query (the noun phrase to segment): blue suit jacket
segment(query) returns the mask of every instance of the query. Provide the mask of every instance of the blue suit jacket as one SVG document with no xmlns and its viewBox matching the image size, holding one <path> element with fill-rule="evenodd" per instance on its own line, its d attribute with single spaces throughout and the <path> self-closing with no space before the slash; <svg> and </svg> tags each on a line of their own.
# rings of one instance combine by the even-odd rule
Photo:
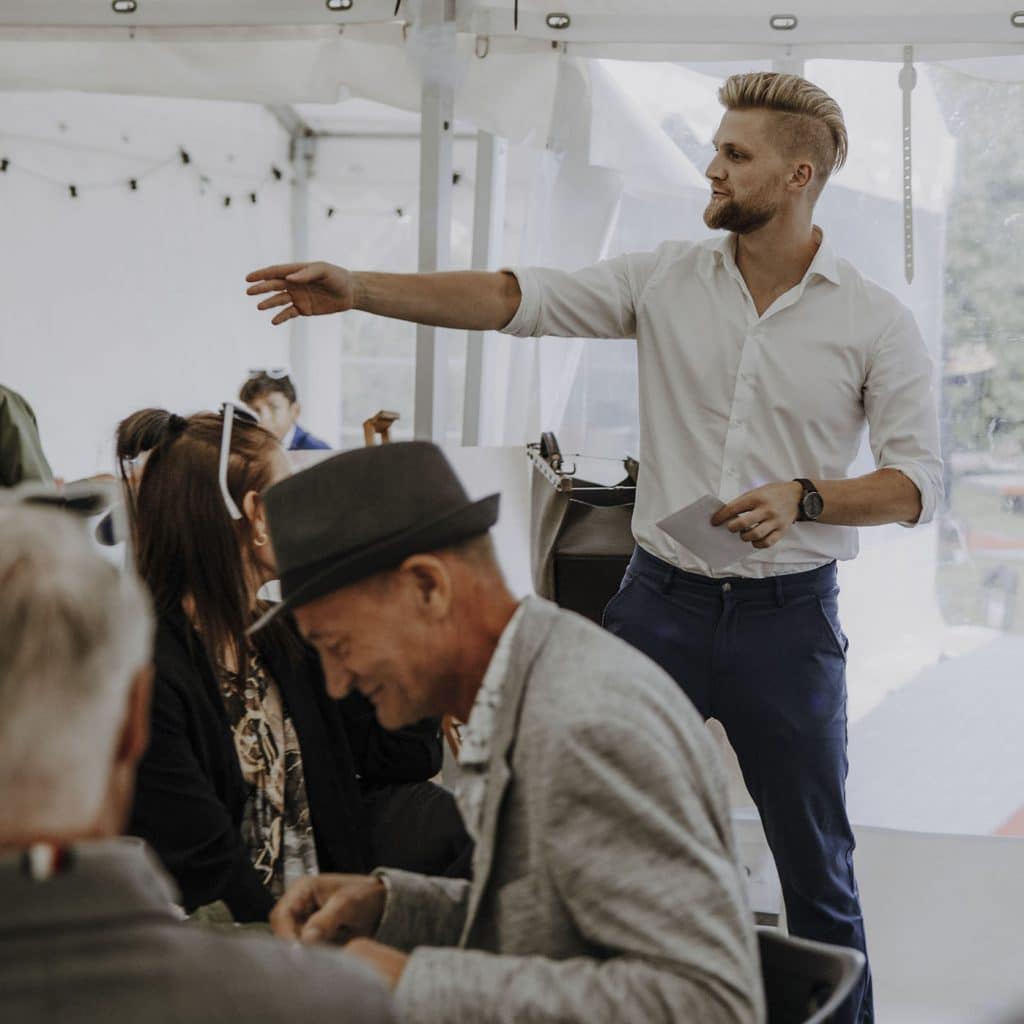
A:
<svg viewBox="0 0 1024 1024">
<path fill-rule="evenodd" d="M 330 449 L 330 445 L 303 429 L 300 425 L 296 424 L 295 429 L 295 433 L 289 446 L 289 450 L 325 450 Z"/>
</svg>

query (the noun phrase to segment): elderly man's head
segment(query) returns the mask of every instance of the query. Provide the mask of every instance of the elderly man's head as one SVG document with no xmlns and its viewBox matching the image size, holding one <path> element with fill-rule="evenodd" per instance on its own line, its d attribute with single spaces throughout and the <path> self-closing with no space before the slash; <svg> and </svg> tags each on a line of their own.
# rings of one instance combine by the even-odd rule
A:
<svg viewBox="0 0 1024 1024">
<path fill-rule="evenodd" d="M 505 585 L 488 533 L 498 518 L 499 494 L 472 500 L 440 448 L 430 442 L 412 441 L 346 451 L 277 483 L 263 495 L 281 580 L 282 601 L 251 628 L 257 631 L 283 612 L 294 610 L 299 627 L 321 655 L 331 695 L 340 699 L 356 688 L 373 702 L 381 725 L 392 729 L 444 712 L 466 718 L 501 633 L 517 606 Z"/>
<path fill-rule="evenodd" d="M 152 624 L 146 595 L 135 577 L 119 571 L 95 552 L 81 523 L 67 513 L 24 507 L 0 511 L 0 708 L 0 847 L 42 840 L 61 841 L 116 834 L 123 826 L 130 804 L 136 763 L 147 742 L 150 655 Z"/>
<path fill-rule="evenodd" d="M 504 582 L 489 534 L 483 534 L 450 548 L 409 556 L 398 568 L 376 574 L 298 607 L 294 613 L 301 630 L 320 653 L 330 695 L 340 699 L 356 688 L 372 702 L 381 725 L 392 730 L 432 715 L 450 713 L 466 718 L 500 634 L 516 606 Z"/>
</svg>

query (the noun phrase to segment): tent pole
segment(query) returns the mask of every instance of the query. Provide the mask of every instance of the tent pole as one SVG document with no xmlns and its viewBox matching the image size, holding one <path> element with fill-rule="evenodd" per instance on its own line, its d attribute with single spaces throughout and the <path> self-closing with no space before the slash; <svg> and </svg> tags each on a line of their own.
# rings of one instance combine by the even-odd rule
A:
<svg viewBox="0 0 1024 1024">
<path fill-rule="evenodd" d="M 477 152 L 473 232 L 472 268 L 476 270 L 493 270 L 499 259 L 502 248 L 506 193 L 508 144 L 505 140 L 484 131 L 477 135 Z M 464 446 L 478 446 L 482 440 L 482 426 L 487 405 L 484 395 L 484 383 L 490 381 L 492 374 L 490 352 L 493 342 L 486 332 L 470 331 L 467 342 L 462 441 Z"/>
<path fill-rule="evenodd" d="M 780 58 L 772 60 L 772 71 L 781 74 L 790 74 L 804 77 L 805 73 L 805 61 L 801 58 L 797 58 L 787 54 L 786 58 Z"/>
<path fill-rule="evenodd" d="M 424 70 L 421 100 L 419 235 L 419 272 L 432 272 L 448 269 L 450 262 L 452 183 L 452 136 L 454 100 L 454 71 L 456 65 L 454 0 L 422 0 L 420 28 L 430 42 L 430 63 Z M 418 325 L 416 337 L 414 436 L 418 439 L 443 442 L 446 430 L 446 388 L 447 366 L 446 332 L 433 326 Z"/>
<path fill-rule="evenodd" d="M 291 262 L 299 262 L 309 260 L 309 185 L 315 152 L 315 137 L 293 134 L 291 147 L 293 176 L 290 195 Z M 290 323 L 289 353 L 290 374 L 301 402 L 305 398 L 308 408 L 311 377 L 308 320 L 304 317 L 295 317 Z"/>
</svg>

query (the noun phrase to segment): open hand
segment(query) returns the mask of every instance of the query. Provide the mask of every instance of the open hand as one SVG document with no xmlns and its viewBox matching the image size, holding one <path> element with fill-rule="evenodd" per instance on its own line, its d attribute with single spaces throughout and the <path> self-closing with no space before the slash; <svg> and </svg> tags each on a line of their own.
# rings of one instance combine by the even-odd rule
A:
<svg viewBox="0 0 1024 1024">
<path fill-rule="evenodd" d="M 346 269 L 324 262 L 311 262 L 269 266 L 249 273 L 245 280 L 251 283 L 247 295 L 273 294 L 259 303 L 258 309 L 267 310 L 278 307 L 285 307 L 273 317 L 272 322 L 276 326 L 300 315 L 309 316 L 343 312 L 353 308 L 354 302 L 353 274 Z"/>
<path fill-rule="evenodd" d="M 726 525 L 730 532 L 739 533 L 741 539 L 760 549 L 771 547 L 779 541 L 797 517 L 803 489 L 800 483 L 793 481 L 768 484 L 745 493 L 722 507 L 711 519 L 712 526 Z"/>
<path fill-rule="evenodd" d="M 308 943 L 333 941 L 340 942 L 371 935 L 375 932 L 382 916 L 385 899 L 384 883 L 374 876 L 339 874 L 324 874 L 303 877 L 290 886 L 270 913 L 270 924 L 275 934 L 281 937 Z"/>
</svg>

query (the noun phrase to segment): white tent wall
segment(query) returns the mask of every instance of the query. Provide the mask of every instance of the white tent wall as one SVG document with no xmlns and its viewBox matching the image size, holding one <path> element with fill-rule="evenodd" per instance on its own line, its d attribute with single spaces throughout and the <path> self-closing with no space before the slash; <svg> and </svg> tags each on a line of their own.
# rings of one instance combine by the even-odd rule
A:
<svg viewBox="0 0 1024 1024">
<path fill-rule="evenodd" d="M 962 68 L 995 78 L 1021 79 L 1023 28 L 1013 25 L 1013 5 L 918 0 L 910 4 L 821 2 L 792 8 L 797 25 L 773 29 L 769 3 L 741 0 L 725 14 L 665 0 L 564 0 L 567 28 L 549 25 L 550 4 L 519 0 L 519 32 L 514 31 L 512 1 L 456 3 L 458 59 L 453 69 L 431 65 L 429 38 L 417 33 L 417 3 L 405 0 L 395 22 L 391 0 L 357 0 L 350 15 L 325 16 L 323 4 L 228 0 L 140 6 L 134 30 L 103 2 L 5 3 L 0 23 L 0 88 L 86 88 L 267 101 L 333 101 L 346 90 L 416 111 L 425 74 L 451 74 L 458 118 L 538 150 L 559 134 L 559 68 L 588 57 L 760 62 L 801 61 L 844 105 L 857 140 L 850 165 L 830 188 L 819 215 L 842 252 L 913 307 L 938 367 L 944 354 L 946 216 L 954 151 L 924 79 L 914 94 L 917 267 L 913 286 L 903 280 L 898 64 L 910 43 L 917 61 L 987 59 Z M 5 210 L 4 280 L 16 295 L 0 347 L 3 372 L 37 404 L 45 434 L 62 434 L 53 459 L 65 476 L 106 466 L 100 447 L 116 416 L 89 406 L 120 398 L 124 389 L 101 390 L 121 366 L 140 370 L 148 384 L 132 392 L 123 411 L 151 400 L 184 408 L 213 404 L 236 387 L 240 367 L 282 362 L 288 346 L 245 301 L 237 271 L 280 256 L 289 229 L 286 190 L 261 195 L 256 208 L 222 207 L 194 194 L 195 180 L 171 162 L 172 190 L 155 199 L 162 175 L 130 196 L 118 191 L 66 200 L 61 187 L 11 173 L 0 186 L 16 198 Z M 850 635 L 851 806 L 858 821 L 924 829 L 991 832 L 1012 821 L 1024 793 L 1019 744 L 1024 714 L 1017 684 L 1021 639 L 986 626 L 948 628 L 937 606 L 935 531 L 866 530 L 860 559 L 842 569 L 844 622 Z M 702 202 L 679 183 L 687 177 L 677 153 L 641 130 L 647 153 L 672 153 L 646 176 L 634 150 L 616 153 L 616 128 L 594 136 L 607 111 L 636 110 L 640 93 L 609 88 L 616 69 L 591 74 L 584 102 L 570 108 L 591 134 L 524 165 L 510 189 L 503 262 L 584 260 L 650 244 L 654 233 L 690 235 Z M 631 342 L 580 346 L 498 340 L 488 439 L 520 443 L 542 426 L 577 431 L 581 448 L 599 438 L 621 456 L 632 407 L 620 401 L 603 433 L 591 400 L 599 379 L 625 387 Z M 416 213 L 391 217 L 397 192 L 415 194 L 414 143 L 404 142 L 399 155 L 365 155 L 355 142 L 321 142 L 310 220 L 312 252 L 339 259 L 354 250 L 368 267 L 413 268 Z M 342 441 L 355 444 L 358 419 L 380 405 L 409 403 L 413 362 L 411 329 L 355 317 L 312 325 L 314 345 L 342 345 Z M 901 979 L 900 919 L 879 910 L 943 841 L 928 835 L 901 861 L 873 856 L 866 831 L 865 896 L 881 978 Z M 714 92 L 691 68 L 689 86 L 678 93 L 679 136 L 656 112 L 657 123 L 685 152 L 700 175 L 700 146 L 715 122 Z M 966 855 L 955 869 L 969 884 L 953 891 L 935 927 L 913 932 L 919 961 L 926 965 L 946 947 L 944 932 L 967 921 L 973 883 L 984 883 L 989 862 Z M 258 108 L 226 107 L 211 136 L 247 139 L 253 168 L 283 159 L 285 139 Z M 880 1020 L 928 1020 L 926 970 L 891 997 L 879 987 Z M 452 263 L 469 263 L 469 194 L 455 189 Z M 1004 942 L 1015 904 L 999 917 L 998 891 L 992 901 L 998 926 L 973 933 L 972 959 L 989 962 L 987 943 Z M 184 129 L 169 118 L 145 118 L 147 131 L 169 130 L 147 155 L 172 154 Z M 559 234 L 588 219 L 587 252 L 559 246 Z M 991 1008 L 978 979 L 959 987 L 964 1006 Z M 462 355 L 456 342 L 449 353 L 449 396 L 459 396 Z M 1002 479 L 1020 459 L 970 452 Z M 241 142 L 233 160 L 209 158 L 229 182 L 243 161 Z M 472 144 L 456 143 L 456 167 L 469 173 Z M 353 162 L 377 169 L 380 159 L 397 174 L 368 170 L 357 188 Z M 136 340 L 153 332 L 174 342 L 155 351 Z M 1013 570 L 1020 548 L 1010 545 L 997 568 Z M 576 212 L 561 197 L 592 188 Z M 2 125 L 19 98 L 0 96 Z M 448 436 L 458 438 L 458 416 L 450 401 Z M 137 203 L 131 223 L 121 224 L 122 203 Z M 944 892 L 941 877 L 928 898 L 935 906 Z M 660 192 L 642 195 L 643 184 L 658 178 Z M 116 112 L 119 101 L 96 98 L 97 106 Z M 978 237 L 982 263 L 994 239 Z M 848 58 L 876 63 L 861 74 Z M 61 349 L 45 348 L 39 338 L 60 340 Z"/>
<path fill-rule="evenodd" d="M 279 256 L 288 232 L 288 185 L 274 180 L 270 167 L 288 168 L 286 139 L 267 112 L 257 106 L 63 94 L 0 94 L 0 148 L 10 164 L 0 180 L 4 245 L 0 248 L 0 269 L 7 297 L 6 323 L 0 338 L 0 375 L 34 405 L 54 471 L 67 479 L 110 469 L 111 433 L 119 417 L 151 403 L 182 411 L 211 407 L 236 393 L 246 366 L 280 365 L 286 358 L 286 335 L 273 336 L 244 294 L 244 269 Z M 192 163 L 182 164 L 178 147 L 184 147 Z"/>
</svg>

